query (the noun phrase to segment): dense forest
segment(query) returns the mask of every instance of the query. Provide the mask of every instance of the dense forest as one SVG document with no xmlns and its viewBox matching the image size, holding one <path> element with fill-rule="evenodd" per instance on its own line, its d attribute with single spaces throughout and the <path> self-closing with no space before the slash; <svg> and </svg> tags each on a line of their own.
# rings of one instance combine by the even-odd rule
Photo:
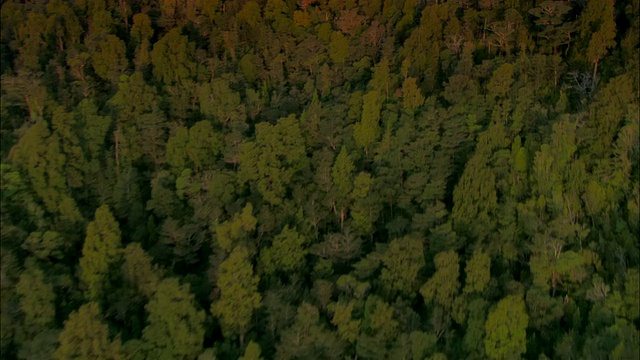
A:
<svg viewBox="0 0 640 360">
<path fill-rule="evenodd" d="M 639 359 L 640 172 L 639 109 L 640 0 L 247 0 L 10 0 L 2 2 L 1 57 L 1 350 L 3 359 L 399 359 Z"/>
</svg>

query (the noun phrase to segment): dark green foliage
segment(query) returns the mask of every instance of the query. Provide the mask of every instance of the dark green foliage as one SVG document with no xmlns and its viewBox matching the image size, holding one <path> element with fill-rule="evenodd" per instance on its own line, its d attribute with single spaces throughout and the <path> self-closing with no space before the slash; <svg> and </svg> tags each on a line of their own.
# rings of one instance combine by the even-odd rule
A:
<svg viewBox="0 0 640 360">
<path fill-rule="evenodd" d="M 0 39 L 1 102 L 0 151 L 1 322 L 0 347 L 3 358 L 38 359 L 492 359 L 638 359 L 638 269 L 640 262 L 640 201 L 638 0 L 528 1 L 261 0 L 243 1 L 197 0 L 71 0 L 29 1 L 7 0 L 2 3 Z"/>
</svg>

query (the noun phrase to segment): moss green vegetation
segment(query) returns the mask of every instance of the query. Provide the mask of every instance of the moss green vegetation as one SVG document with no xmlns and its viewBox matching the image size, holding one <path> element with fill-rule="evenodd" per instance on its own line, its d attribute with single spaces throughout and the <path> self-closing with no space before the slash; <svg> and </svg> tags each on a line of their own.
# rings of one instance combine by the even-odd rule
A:
<svg viewBox="0 0 640 360">
<path fill-rule="evenodd" d="M 3 0 L 0 37 L 0 168 L 1 304 L 0 351 L 6 359 L 436 359 L 639 359 L 640 174 L 639 107 L 640 2 L 636 0 L 535 1 L 531 0 Z"/>
</svg>

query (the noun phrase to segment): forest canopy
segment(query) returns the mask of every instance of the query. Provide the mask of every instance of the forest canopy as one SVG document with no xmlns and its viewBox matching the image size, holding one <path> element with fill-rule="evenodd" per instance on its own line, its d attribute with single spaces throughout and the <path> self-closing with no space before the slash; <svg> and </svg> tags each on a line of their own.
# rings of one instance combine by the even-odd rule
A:
<svg viewBox="0 0 640 360">
<path fill-rule="evenodd" d="M 1 302 L 0 353 L 6 359 L 414 359 L 639 359 L 640 173 L 640 0 L 54 0 L 2 1 L 0 38 Z"/>
</svg>

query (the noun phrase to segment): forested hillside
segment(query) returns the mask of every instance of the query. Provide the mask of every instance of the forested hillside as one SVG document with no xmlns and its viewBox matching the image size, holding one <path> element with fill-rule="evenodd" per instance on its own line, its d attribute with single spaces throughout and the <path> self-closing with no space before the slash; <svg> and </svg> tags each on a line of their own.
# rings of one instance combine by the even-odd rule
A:
<svg viewBox="0 0 640 360">
<path fill-rule="evenodd" d="M 2 2 L 1 57 L 1 352 L 4 359 L 247 359 L 639 359 L 640 172 L 639 109 L 640 0 L 250 0 L 10 0 Z"/>
</svg>

